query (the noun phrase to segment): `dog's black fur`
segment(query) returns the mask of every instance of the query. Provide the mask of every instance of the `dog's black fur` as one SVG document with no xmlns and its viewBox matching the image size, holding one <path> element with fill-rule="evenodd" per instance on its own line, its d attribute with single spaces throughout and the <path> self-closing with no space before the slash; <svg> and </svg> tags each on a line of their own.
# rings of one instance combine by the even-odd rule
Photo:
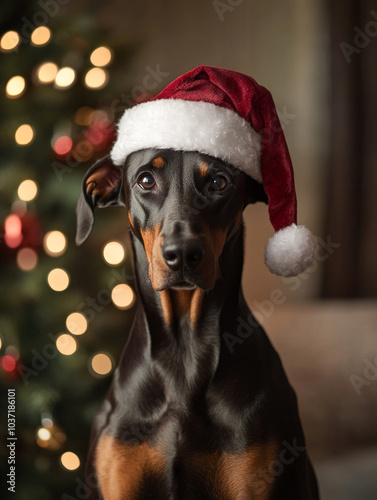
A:
<svg viewBox="0 0 377 500">
<path fill-rule="evenodd" d="M 262 187 L 239 170 L 212 157 L 195 152 L 149 149 L 130 154 L 122 168 L 115 167 L 107 157 L 92 167 L 84 179 L 82 196 L 78 205 L 78 244 L 85 240 L 91 230 L 94 207 L 118 204 L 127 206 L 134 252 L 138 305 L 133 326 L 110 389 L 95 419 L 87 468 L 88 485 L 92 499 L 119 500 L 252 500 L 317 500 L 319 496 L 314 473 L 307 455 L 294 392 L 288 381 L 279 358 L 261 327 L 250 312 L 242 294 L 243 240 L 242 210 L 248 203 L 267 201 Z M 92 487 L 96 479 L 99 488 Z"/>
</svg>

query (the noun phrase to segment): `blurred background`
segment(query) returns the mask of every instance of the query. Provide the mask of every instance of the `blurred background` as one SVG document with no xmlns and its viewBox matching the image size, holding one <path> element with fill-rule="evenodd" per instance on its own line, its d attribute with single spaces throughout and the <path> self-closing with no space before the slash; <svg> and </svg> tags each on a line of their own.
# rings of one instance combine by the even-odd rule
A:
<svg viewBox="0 0 377 500">
<path fill-rule="evenodd" d="M 180 3 L 169 0 L 75 0 L 14 1 L 0 5 L 0 133 L 2 150 L 0 160 L 0 376 L 2 387 L 0 427 L 3 443 L 7 435 L 7 388 L 16 388 L 16 499 L 83 498 L 82 479 L 91 420 L 109 385 L 132 322 L 135 299 L 127 221 L 122 209 L 113 208 L 98 213 L 93 235 L 83 247 L 74 246 L 75 207 L 86 168 L 109 151 L 115 134 L 115 124 L 126 108 L 152 97 L 179 75 L 201 64 L 225 67 L 251 75 L 273 95 L 295 167 L 299 222 L 310 227 L 321 243 L 313 266 L 300 277 L 285 279 L 270 275 L 263 263 L 263 247 L 273 233 L 264 204 L 249 206 L 245 212 L 246 240 L 244 288 L 247 301 L 276 346 L 298 398 L 304 429 L 324 500 L 375 500 L 377 492 L 377 301 L 377 170 L 376 166 L 377 66 L 377 6 L 373 1 L 289 0 L 196 0 Z M 8 473 L 8 450 L 3 446 L 0 453 L 4 473 Z"/>
</svg>

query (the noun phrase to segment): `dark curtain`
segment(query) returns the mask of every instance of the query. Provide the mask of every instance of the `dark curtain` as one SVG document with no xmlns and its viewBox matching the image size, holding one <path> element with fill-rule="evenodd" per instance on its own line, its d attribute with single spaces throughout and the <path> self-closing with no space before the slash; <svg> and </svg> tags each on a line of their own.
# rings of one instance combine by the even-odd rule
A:
<svg viewBox="0 0 377 500">
<path fill-rule="evenodd" d="M 323 296 L 329 298 L 361 298 L 377 296 L 377 2 L 368 0 L 326 0 L 330 21 L 332 70 L 331 111 L 331 149 L 328 170 L 328 188 L 325 228 L 332 241 L 342 244 L 334 253 L 332 258 L 327 260 L 324 265 Z"/>
</svg>

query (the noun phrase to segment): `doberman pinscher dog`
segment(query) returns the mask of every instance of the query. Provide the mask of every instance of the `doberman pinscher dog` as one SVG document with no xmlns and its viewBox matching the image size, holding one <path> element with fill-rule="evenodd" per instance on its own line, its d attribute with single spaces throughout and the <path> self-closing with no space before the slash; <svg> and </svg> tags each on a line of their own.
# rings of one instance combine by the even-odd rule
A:
<svg viewBox="0 0 377 500">
<path fill-rule="evenodd" d="M 315 476 L 307 454 L 294 391 L 288 381 L 278 355 L 246 304 L 241 287 L 244 247 L 243 209 L 248 204 L 267 200 L 262 186 L 233 165 L 206 154 L 168 149 L 149 148 L 131 153 L 121 167 L 114 165 L 108 156 L 90 168 L 83 182 L 83 192 L 78 205 L 78 243 L 82 242 L 92 229 L 94 206 L 124 205 L 127 210 L 133 248 L 138 301 L 135 319 L 111 387 L 94 421 L 87 469 L 90 499 L 120 500 L 315 500 L 319 498 Z"/>
</svg>

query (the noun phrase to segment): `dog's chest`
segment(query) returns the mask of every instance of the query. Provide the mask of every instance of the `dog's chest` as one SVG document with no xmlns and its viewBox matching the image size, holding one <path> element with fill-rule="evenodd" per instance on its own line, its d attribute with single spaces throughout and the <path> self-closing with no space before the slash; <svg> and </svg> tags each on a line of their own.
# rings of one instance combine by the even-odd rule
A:
<svg viewBox="0 0 377 500">
<path fill-rule="evenodd" d="M 278 447 L 276 442 L 270 442 L 247 447 L 241 451 L 230 453 L 211 447 L 212 436 L 210 427 L 206 432 L 201 428 L 200 422 L 194 422 L 187 431 L 175 423 L 170 422 L 164 426 L 153 437 L 142 442 L 135 440 L 121 441 L 106 434 L 101 437 L 97 445 L 96 460 L 96 469 L 104 500 L 140 500 L 144 499 L 165 500 L 191 500 L 195 499 L 216 500 L 248 500 L 253 499 L 268 500 L 272 483 L 261 480 L 259 470 L 267 470 L 269 466 L 278 457 Z"/>
</svg>

